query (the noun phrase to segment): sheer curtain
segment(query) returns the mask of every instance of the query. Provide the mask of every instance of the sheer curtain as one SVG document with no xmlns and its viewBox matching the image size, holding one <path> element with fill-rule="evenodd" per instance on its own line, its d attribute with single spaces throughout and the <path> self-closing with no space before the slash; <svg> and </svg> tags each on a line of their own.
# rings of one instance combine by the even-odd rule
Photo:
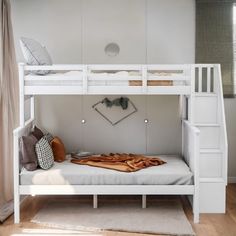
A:
<svg viewBox="0 0 236 236">
<path fill-rule="evenodd" d="M 196 63 L 217 63 L 221 64 L 222 74 L 222 81 L 224 93 L 224 97 L 234 97 L 234 67 L 233 44 L 233 0 L 196 0 Z"/>
<path fill-rule="evenodd" d="M 13 196 L 13 137 L 12 133 L 18 122 L 18 86 L 17 65 L 16 61 L 12 28 L 11 17 L 10 0 L 0 0 L 1 5 L 0 16 L 1 14 L 0 31 L 1 34 L 0 39 L 0 203 L 1 209 L 3 209 L 3 205 L 7 203 L 12 200 Z M 2 212 L 0 217 L 4 217 Z"/>
</svg>

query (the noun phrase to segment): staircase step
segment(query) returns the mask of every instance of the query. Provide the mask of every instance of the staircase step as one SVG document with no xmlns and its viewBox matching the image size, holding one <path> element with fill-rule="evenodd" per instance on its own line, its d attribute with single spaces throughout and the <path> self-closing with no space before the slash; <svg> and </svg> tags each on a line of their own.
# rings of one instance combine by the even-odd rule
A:
<svg viewBox="0 0 236 236">
<path fill-rule="evenodd" d="M 215 93 L 195 93 L 195 97 L 216 97 L 219 96 Z"/>
<path fill-rule="evenodd" d="M 203 183 L 223 183 L 226 181 L 222 178 L 217 178 L 219 177 L 215 178 L 200 178 L 200 182 Z"/>
<path fill-rule="evenodd" d="M 219 149 L 209 149 L 211 148 L 207 149 L 201 148 L 200 151 L 200 153 L 221 153 L 223 152 Z"/>
<path fill-rule="evenodd" d="M 198 127 L 220 127 L 220 124 L 214 123 L 195 123 L 194 125 Z"/>
</svg>

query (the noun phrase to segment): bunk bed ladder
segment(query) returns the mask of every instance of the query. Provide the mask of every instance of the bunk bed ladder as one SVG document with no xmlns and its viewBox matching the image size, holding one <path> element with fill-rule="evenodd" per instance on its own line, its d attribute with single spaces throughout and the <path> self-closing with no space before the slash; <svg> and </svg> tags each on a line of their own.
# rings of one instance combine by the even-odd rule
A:
<svg viewBox="0 0 236 236">
<path fill-rule="evenodd" d="M 189 110 L 188 114 L 191 124 L 199 128 L 200 132 L 200 143 L 199 147 L 200 159 L 199 165 L 200 177 L 200 212 L 213 213 L 221 213 L 225 212 L 225 186 L 227 182 L 227 139 L 224 107 L 222 87 L 220 65 L 204 64 L 197 64 L 193 65 L 192 64 L 191 75 L 192 90 L 189 99 Z"/>
</svg>

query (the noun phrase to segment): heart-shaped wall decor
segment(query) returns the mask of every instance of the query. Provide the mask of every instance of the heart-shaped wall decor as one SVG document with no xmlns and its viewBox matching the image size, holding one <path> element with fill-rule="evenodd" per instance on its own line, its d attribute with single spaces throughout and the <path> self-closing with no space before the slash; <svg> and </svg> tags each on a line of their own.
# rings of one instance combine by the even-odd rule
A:
<svg viewBox="0 0 236 236">
<path fill-rule="evenodd" d="M 128 106 L 124 109 L 120 106 L 115 105 L 111 106 L 106 106 L 108 105 L 104 102 L 106 98 L 105 99 L 96 103 L 92 106 L 93 109 L 113 126 L 119 123 L 125 119 L 129 117 L 136 112 L 137 112 L 137 109 L 132 101 L 127 98 Z"/>
</svg>

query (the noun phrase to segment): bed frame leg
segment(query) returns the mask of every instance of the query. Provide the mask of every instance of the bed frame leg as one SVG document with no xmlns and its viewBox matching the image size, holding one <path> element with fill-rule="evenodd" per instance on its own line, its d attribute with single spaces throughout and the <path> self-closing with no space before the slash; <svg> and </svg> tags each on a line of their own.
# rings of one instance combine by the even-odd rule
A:
<svg viewBox="0 0 236 236">
<path fill-rule="evenodd" d="M 146 207 L 146 195 L 142 195 L 142 208 L 145 209 Z"/>
<path fill-rule="evenodd" d="M 197 224 L 199 223 L 199 215 L 197 216 L 195 212 L 194 215 L 194 223 Z"/>
<path fill-rule="evenodd" d="M 199 223 L 200 216 L 199 211 L 199 199 L 198 194 L 194 194 L 193 197 L 193 219 L 194 223 L 197 223 L 195 224 Z"/>
<path fill-rule="evenodd" d="M 19 224 L 20 222 L 20 198 L 19 194 L 15 194 L 14 197 L 14 222 L 15 224 Z"/>
<path fill-rule="evenodd" d="M 14 152 L 13 156 L 14 158 L 13 162 L 14 166 L 13 165 L 14 175 L 14 223 L 18 224 L 19 222 L 20 224 L 20 200 L 19 183 L 19 153 L 18 138 L 19 140 L 18 134 L 14 133 Z"/>
<path fill-rule="evenodd" d="M 97 195 L 93 195 L 93 207 L 94 209 L 98 208 L 98 196 Z"/>
</svg>

